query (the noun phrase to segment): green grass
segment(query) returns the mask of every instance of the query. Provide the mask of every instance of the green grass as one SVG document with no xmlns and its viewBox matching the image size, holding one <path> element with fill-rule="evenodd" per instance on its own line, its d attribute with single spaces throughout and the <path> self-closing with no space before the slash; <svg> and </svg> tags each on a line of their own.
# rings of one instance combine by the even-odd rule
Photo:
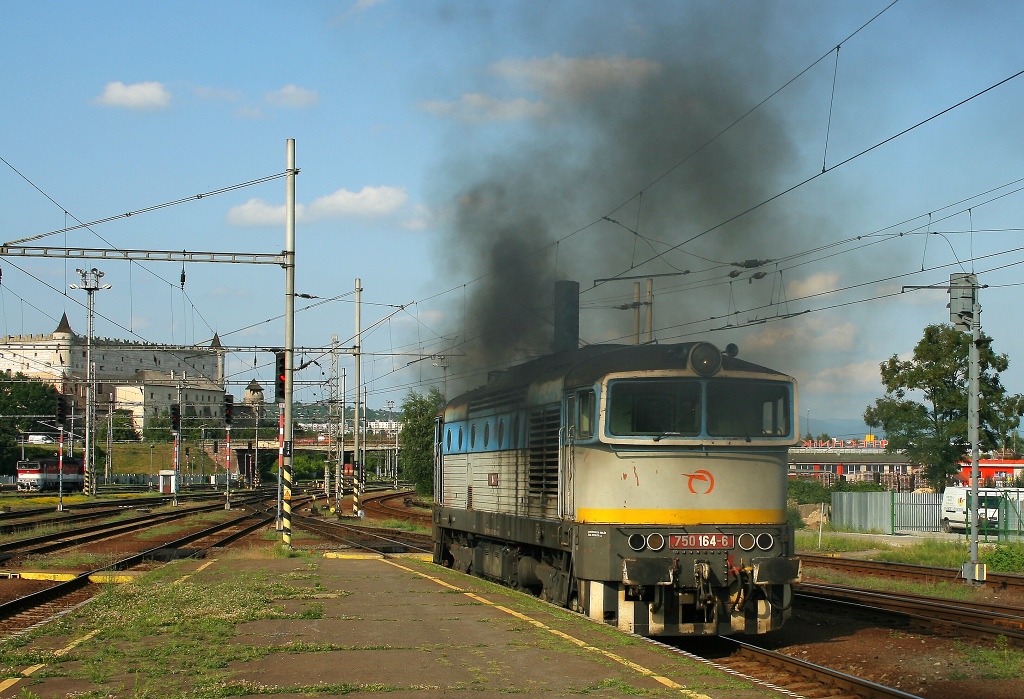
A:
<svg viewBox="0 0 1024 699">
<path fill-rule="evenodd" d="M 875 560 L 937 567 L 954 568 L 959 569 L 965 561 L 970 560 L 968 545 L 960 541 L 945 541 L 926 539 L 921 543 L 908 546 L 892 547 L 873 556 Z"/>
<path fill-rule="evenodd" d="M 930 596 L 961 601 L 969 601 L 978 599 L 978 590 L 970 586 L 964 585 L 962 581 L 951 582 L 921 583 L 913 581 L 885 579 L 873 576 L 852 576 L 846 572 L 815 568 L 814 577 L 815 581 L 864 589 Z"/>
<path fill-rule="evenodd" d="M 1006 638 L 1001 636 L 996 639 L 995 648 L 983 648 L 957 643 L 957 648 L 976 668 L 981 667 L 985 679 L 1018 679 L 1024 676 L 1024 652 L 1010 647 Z"/>
<path fill-rule="evenodd" d="M 878 542 L 866 537 L 850 537 L 837 533 L 824 533 L 821 538 L 821 544 L 819 549 L 819 537 L 817 532 L 796 531 L 796 548 L 798 552 L 822 554 L 827 553 L 847 553 L 894 548 L 887 544 Z"/>
<path fill-rule="evenodd" d="M 34 555 L 26 557 L 22 567 L 26 569 L 53 570 L 77 570 L 81 569 L 94 570 L 108 566 L 125 557 L 123 552 L 93 553 L 71 551 L 63 553 Z"/>
<path fill-rule="evenodd" d="M 925 539 L 920 543 L 896 546 L 863 536 L 845 536 L 840 533 L 827 533 L 822 536 L 819 549 L 817 533 L 797 531 L 796 536 L 796 548 L 798 553 L 816 554 L 870 552 L 869 559 L 881 561 L 958 569 L 970 559 L 969 544 L 966 539 L 949 540 Z M 1008 542 L 996 543 L 983 543 L 979 550 L 979 559 L 993 572 L 1024 574 L 1024 544 Z"/>
<path fill-rule="evenodd" d="M 231 696 L 223 691 L 230 679 L 225 667 L 231 662 L 256 659 L 277 652 L 318 652 L 331 649 L 316 647 L 305 648 L 292 644 L 264 647 L 233 643 L 236 624 L 263 619 L 320 619 L 324 613 L 323 604 L 312 599 L 324 590 L 317 581 L 313 586 L 295 587 L 258 572 L 186 579 L 178 584 L 169 584 L 182 573 L 180 565 L 172 564 L 146 575 L 134 583 L 108 587 L 94 602 L 73 615 L 21 639 L 0 643 L 0 671 L 46 661 L 50 676 L 70 676 L 96 684 L 98 696 L 107 696 L 123 677 L 135 677 L 140 685 L 134 696 L 145 697 L 188 696 Z M 24 648 L 33 635 L 72 635 L 81 627 L 99 629 L 100 634 L 60 660 Z M 281 601 L 302 600 L 300 611 L 285 614 Z"/>
<path fill-rule="evenodd" d="M 430 526 L 425 526 L 412 522 L 400 520 L 386 520 L 370 521 L 364 520 L 363 524 L 367 526 L 404 531 L 415 533 L 431 534 L 432 530 Z"/>
</svg>

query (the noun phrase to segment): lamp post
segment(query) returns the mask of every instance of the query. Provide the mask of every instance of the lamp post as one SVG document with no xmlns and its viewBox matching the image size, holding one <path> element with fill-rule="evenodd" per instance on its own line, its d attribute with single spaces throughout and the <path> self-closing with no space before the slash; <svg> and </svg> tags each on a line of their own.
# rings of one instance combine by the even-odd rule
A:
<svg viewBox="0 0 1024 699">
<path fill-rule="evenodd" d="M 395 431 L 395 444 L 394 461 L 393 465 L 394 469 L 394 489 L 398 491 L 399 485 L 399 437 L 400 429 L 396 424 L 394 427 Z"/>
<path fill-rule="evenodd" d="M 87 320 L 86 353 L 87 385 L 86 389 L 85 442 L 84 466 L 85 476 L 85 490 L 88 495 L 95 495 L 95 468 L 92 451 L 93 447 L 92 436 L 94 427 L 93 422 L 93 416 L 95 409 L 95 373 L 91 355 L 91 340 L 93 333 L 94 305 L 94 293 L 98 290 L 112 288 L 109 284 L 100 284 L 100 280 L 104 275 L 103 271 L 93 268 L 89 270 L 76 269 L 81 279 L 81 285 L 72 284 L 68 286 L 73 289 L 81 288 L 87 292 Z"/>
<path fill-rule="evenodd" d="M 149 486 L 149 490 L 152 490 L 153 486 L 154 465 L 153 464 L 154 446 L 155 446 L 152 442 L 150 445 L 150 463 Z"/>
<path fill-rule="evenodd" d="M 395 404 L 393 400 L 386 401 L 386 406 L 388 409 L 388 426 L 389 428 L 393 427 L 392 411 Z M 397 480 L 397 471 L 394 472 L 395 480 Z M 392 463 L 390 467 L 394 468 L 394 463 Z M 397 448 L 396 450 L 396 457 L 397 455 Z"/>
</svg>

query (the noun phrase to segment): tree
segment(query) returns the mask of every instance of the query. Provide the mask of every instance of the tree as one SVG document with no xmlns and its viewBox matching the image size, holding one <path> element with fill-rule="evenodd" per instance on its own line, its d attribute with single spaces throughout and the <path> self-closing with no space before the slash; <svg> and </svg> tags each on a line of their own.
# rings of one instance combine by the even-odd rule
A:
<svg viewBox="0 0 1024 699">
<path fill-rule="evenodd" d="M 135 428 L 132 414 L 130 410 L 124 409 L 116 409 L 113 415 L 113 441 L 140 441 L 141 437 Z M 101 443 L 106 443 L 108 422 L 104 421 L 97 427 L 97 441 Z"/>
<path fill-rule="evenodd" d="M 402 428 L 400 434 L 400 466 L 403 477 L 414 482 L 417 492 L 425 496 L 433 492 L 434 436 L 435 419 L 446 403 L 445 399 L 439 389 L 432 387 L 425 395 L 410 391 L 402 404 Z"/>
<path fill-rule="evenodd" d="M 890 451 L 905 451 L 913 461 L 924 465 L 926 475 L 935 487 L 942 487 L 968 455 L 968 352 L 972 335 L 960 331 L 947 324 L 928 325 L 908 362 L 895 355 L 880 365 L 881 377 L 887 393 L 864 411 L 864 420 L 867 426 L 884 429 Z M 990 337 L 982 336 L 979 342 L 980 368 L 980 423 L 979 438 L 982 449 L 992 449 L 1004 444 L 1008 436 L 1018 425 L 1024 409 L 1024 396 L 1007 394 L 998 376 L 1008 368 L 1008 357 L 992 352 Z"/>
<path fill-rule="evenodd" d="M 56 401 L 57 391 L 54 385 L 32 380 L 20 372 L 10 376 L 0 374 L 0 414 L 6 417 L 0 421 L 0 469 L 5 473 L 13 473 L 19 454 L 17 447 L 18 433 L 38 431 L 56 433 Z M 19 415 L 44 417 L 14 417 Z"/>
</svg>

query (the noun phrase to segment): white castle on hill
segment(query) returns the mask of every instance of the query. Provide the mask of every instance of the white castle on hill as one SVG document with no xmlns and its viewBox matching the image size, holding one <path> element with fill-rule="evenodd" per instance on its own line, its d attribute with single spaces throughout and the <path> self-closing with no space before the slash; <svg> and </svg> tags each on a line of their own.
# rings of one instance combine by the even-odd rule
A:
<svg viewBox="0 0 1024 699">
<path fill-rule="evenodd" d="M 223 418 L 224 376 L 224 350 L 216 333 L 208 345 L 178 346 L 92 337 L 91 351 L 96 383 L 96 411 L 99 416 L 113 409 L 130 409 L 133 415 L 136 429 L 143 432 L 148 418 L 166 414 L 170 404 L 177 402 L 180 388 L 183 418 L 194 416 L 215 419 Z M 63 393 L 72 397 L 75 414 L 82 415 L 86 401 L 86 337 L 74 333 L 65 313 L 52 334 L 7 336 L 0 339 L 0 371 L 12 375 L 18 373 L 53 384 Z"/>
</svg>

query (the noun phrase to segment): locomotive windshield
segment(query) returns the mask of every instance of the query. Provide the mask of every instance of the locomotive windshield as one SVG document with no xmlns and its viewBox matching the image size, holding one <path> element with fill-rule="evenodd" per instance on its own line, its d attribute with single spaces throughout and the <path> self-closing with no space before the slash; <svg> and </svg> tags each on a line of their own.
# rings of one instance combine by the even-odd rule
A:
<svg viewBox="0 0 1024 699">
<path fill-rule="evenodd" d="M 609 403 L 609 430 L 611 434 L 621 436 L 658 436 L 663 435 L 698 436 L 701 428 L 701 404 L 702 386 L 700 381 L 684 379 L 659 379 L 618 381 L 611 385 Z"/>
<path fill-rule="evenodd" d="M 610 383 L 608 403 L 608 432 L 612 435 L 662 438 L 707 436 L 744 439 L 774 437 L 789 437 L 791 430 L 791 393 L 789 383 L 723 379 L 702 380 L 683 378 L 619 380 Z"/>
<path fill-rule="evenodd" d="M 709 382 L 707 389 L 707 432 L 709 436 L 752 438 L 759 437 L 788 436 L 790 432 L 790 405 L 788 384 L 769 382 L 755 382 L 723 379 Z"/>
</svg>

